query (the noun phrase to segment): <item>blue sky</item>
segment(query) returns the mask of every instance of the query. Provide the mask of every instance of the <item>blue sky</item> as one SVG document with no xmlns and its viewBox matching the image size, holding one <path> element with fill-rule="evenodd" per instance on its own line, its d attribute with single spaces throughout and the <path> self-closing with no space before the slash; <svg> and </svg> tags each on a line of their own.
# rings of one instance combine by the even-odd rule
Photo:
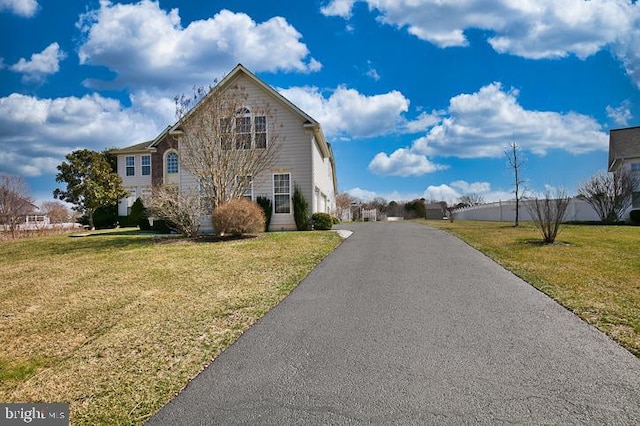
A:
<svg viewBox="0 0 640 426">
<path fill-rule="evenodd" d="M 127 146 L 153 138 L 174 119 L 174 96 L 221 78 L 240 62 L 321 123 L 336 156 L 339 190 L 365 199 L 380 195 L 390 201 L 422 197 L 453 202 L 460 196 L 474 191 L 489 201 L 512 198 L 512 172 L 506 165 L 504 151 L 512 141 L 521 146 L 525 160 L 523 174 L 530 191 L 541 191 L 545 186 L 564 187 L 572 194 L 587 177 L 606 168 L 609 129 L 640 125 L 640 4 L 626 0 L 445 0 L 197 1 L 0 0 L 0 173 L 24 176 L 37 202 L 49 200 L 55 187 L 55 168 L 71 150 Z"/>
</svg>

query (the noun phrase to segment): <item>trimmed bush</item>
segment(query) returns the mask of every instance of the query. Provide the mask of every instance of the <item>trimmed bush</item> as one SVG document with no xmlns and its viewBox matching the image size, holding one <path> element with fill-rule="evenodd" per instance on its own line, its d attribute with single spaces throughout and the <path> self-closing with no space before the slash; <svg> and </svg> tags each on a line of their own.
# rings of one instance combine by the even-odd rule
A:
<svg viewBox="0 0 640 426">
<path fill-rule="evenodd" d="M 129 217 L 129 226 L 138 226 L 140 230 L 150 230 L 150 226 L 147 215 L 147 210 L 144 205 L 142 199 L 138 197 L 132 205 L 131 210 Z"/>
<path fill-rule="evenodd" d="M 153 223 L 152 230 L 157 233 L 162 234 L 167 234 L 171 233 L 171 228 L 172 228 L 167 221 L 159 219 L 155 219 Z"/>
<path fill-rule="evenodd" d="M 93 221 L 96 229 L 108 229 L 115 228 L 118 222 L 117 207 L 115 206 L 99 207 L 94 213 Z"/>
<path fill-rule="evenodd" d="M 333 225 L 336 225 L 340 223 L 341 222 L 340 219 L 334 216 L 332 216 L 332 221 Z"/>
<path fill-rule="evenodd" d="M 630 219 L 632 223 L 636 224 L 640 224 L 640 209 L 638 210 L 631 210 L 630 213 Z"/>
<path fill-rule="evenodd" d="M 313 226 L 315 230 L 328 230 L 332 229 L 333 221 L 331 215 L 324 213 L 319 212 L 313 214 L 311 220 Z"/>
<path fill-rule="evenodd" d="M 308 229 L 309 214 L 308 213 L 308 204 L 301 191 L 298 185 L 295 185 L 294 193 L 292 198 L 293 202 L 294 218 L 296 225 L 297 231 L 303 231 Z"/>
<path fill-rule="evenodd" d="M 131 224 L 130 216 L 118 216 L 118 222 L 120 227 L 128 227 L 135 226 L 132 222 Z"/>
<path fill-rule="evenodd" d="M 229 201 L 217 207 L 212 214 L 212 224 L 217 235 L 225 235 L 240 236 L 246 234 L 254 234 L 264 230 L 266 220 L 263 209 L 257 204 L 245 198 L 237 198 Z"/>
<path fill-rule="evenodd" d="M 265 223 L 264 232 L 268 232 L 273 212 L 273 207 L 272 202 L 269 198 L 262 196 L 258 196 L 256 200 L 257 204 L 262 208 L 265 215 Z"/>
</svg>

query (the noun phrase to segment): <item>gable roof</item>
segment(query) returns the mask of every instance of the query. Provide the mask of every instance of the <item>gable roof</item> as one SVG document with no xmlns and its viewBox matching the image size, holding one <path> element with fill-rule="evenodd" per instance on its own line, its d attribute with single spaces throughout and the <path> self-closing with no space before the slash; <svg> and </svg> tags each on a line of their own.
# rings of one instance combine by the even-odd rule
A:
<svg viewBox="0 0 640 426">
<path fill-rule="evenodd" d="M 179 120 L 172 126 L 167 127 L 149 146 L 149 148 L 155 147 L 162 139 L 167 134 L 181 134 L 180 125 L 200 107 L 207 98 L 215 93 L 223 90 L 231 84 L 239 75 L 244 75 L 270 95 L 279 101 L 287 108 L 300 117 L 303 122 L 304 128 L 312 131 L 320 150 L 324 157 L 329 159 L 332 165 L 334 190 L 337 194 L 338 189 L 335 163 L 335 159 L 330 145 L 326 140 L 319 122 L 314 119 L 290 101 L 285 97 L 263 81 L 241 64 L 239 64 L 215 86 L 210 91 L 207 95 L 203 96 L 195 106 L 190 109 L 184 117 Z"/>
<path fill-rule="evenodd" d="M 180 126 L 184 121 L 196 111 L 205 100 L 214 93 L 223 90 L 235 80 L 239 75 L 244 75 L 260 87 L 290 110 L 302 119 L 304 128 L 310 130 L 313 134 L 323 156 L 329 159 L 332 165 L 334 192 L 338 191 L 335 160 L 330 144 L 326 140 L 319 122 L 314 119 L 270 86 L 264 82 L 241 64 L 239 64 L 216 85 L 212 88 L 208 94 L 202 97 L 195 106 L 190 109 L 185 116 L 172 125 L 167 126 L 155 139 L 113 151 L 115 154 L 123 154 L 153 151 L 156 146 L 163 140 L 166 135 L 177 134 L 181 133 Z"/>
<path fill-rule="evenodd" d="M 640 158 L 640 126 L 616 129 L 610 129 L 609 157 L 608 158 L 608 170 L 613 171 L 617 168 L 618 163 L 630 158 Z"/>
<path fill-rule="evenodd" d="M 200 107 L 206 99 L 215 93 L 223 90 L 228 86 L 238 77 L 242 75 L 246 76 L 253 82 L 264 90 L 270 95 L 280 101 L 286 107 L 301 118 L 305 127 L 313 131 L 315 136 L 319 141 L 320 148 L 325 156 L 331 157 L 331 153 L 318 122 L 278 92 L 255 75 L 241 64 L 239 64 L 228 74 L 206 95 L 192 108 L 188 111 L 186 115 L 172 126 L 164 131 L 169 133 L 180 132 L 180 124 L 186 120 Z M 150 145 L 154 146 L 159 142 L 160 136 Z"/>
<path fill-rule="evenodd" d="M 144 141 L 146 142 L 138 143 L 138 144 L 123 148 L 119 149 L 115 149 L 111 151 L 116 154 L 121 154 L 145 152 L 149 152 L 149 148 L 150 144 L 154 141 Z"/>
</svg>

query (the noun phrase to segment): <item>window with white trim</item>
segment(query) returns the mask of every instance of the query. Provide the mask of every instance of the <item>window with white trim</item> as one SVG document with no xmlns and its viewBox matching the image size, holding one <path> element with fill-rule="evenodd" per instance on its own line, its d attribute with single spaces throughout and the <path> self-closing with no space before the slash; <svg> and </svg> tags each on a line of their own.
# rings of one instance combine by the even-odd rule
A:
<svg viewBox="0 0 640 426">
<path fill-rule="evenodd" d="M 267 131 L 266 116 L 256 116 L 254 119 L 254 125 L 255 141 L 254 145 L 256 149 L 263 149 L 267 147 Z"/>
<path fill-rule="evenodd" d="M 251 149 L 251 141 L 252 137 L 251 126 L 251 117 L 247 109 L 245 115 L 240 115 L 236 117 L 236 149 Z"/>
<path fill-rule="evenodd" d="M 239 188 L 244 188 L 242 197 L 249 199 L 247 200 L 253 201 L 253 181 L 251 176 L 236 176 L 236 180 Z"/>
<path fill-rule="evenodd" d="M 128 176 L 134 176 L 135 174 L 135 157 L 133 156 L 126 156 L 125 159 L 125 175 Z"/>
<path fill-rule="evenodd" d="M 142 155 L 141 158 L 141 172 L 142 176 L 150 176 L 151 174 L 151 155 Z"/>
<path fill-rule="evenodd" d="M 151 199 L 153 191 L 152 192 L 152 188 L 148 187 L 143 187 L 141 190 L 141 197 L 144 203 L 148 203 Z"/>
<path fill-rule="evenodd" d="M 198 183 L 199 185 L 199 190 L 200 200 L 201 206 L 205 213 L 205 214 L 209 215 L 212 213 L 213 209 L 212 199 L 208 195 L 207 187 L 211 188 L 211 184 L 212 180 L 207 178 L 203 179 L 200 179 Z"/>
<path fill-rule="evenodd" d="M 230 118 L 221 118 L 219 123 L 220 129 L 220 138 L 221 148 L 224 150 L 232 150 L 232 139 L 233 131 L 232 133 L 233 125 L 233 120 Z"/>
<path fill-rule="evenodd" d="M 632 172 L 636 172 L 640 173 L 640 163 L 631 163 L 630 166 Z"/>
<path fill-rule="evenodd" d="M 127 198 L 127 215 L 130 215 L 131 211 L 131 207 L 132 207 L 137 198 L 137 187 L 131 187 L 129 188 L 128 189 L 129 195 Z"/>
<path fill-rule="evenodd" d="M 265 149 L 267 146 L 267 116 L 253 116 L 248 108 L 244 107 L 237 110 L 234 118 L 221 118 L 219 122 L 219 129 L 221 148 L 224 150 L 236 149 L 240 150 L 257 149 Z"/>
<path fill-rule="evenodd" d="M 166 156 L 166 173 L 169 174 L 175 174 L 179 172 L 178 158 L 178 154 L 175 152 L 169 152 Z"/>
<path fill-rule="evenodd" d="M 281 174 L 274 174 L 273 177 L 274 205 L 274 212 L 277 214 L 291 214 L 291 194 L 290 173 L 283 173 Z"/>
</svg>

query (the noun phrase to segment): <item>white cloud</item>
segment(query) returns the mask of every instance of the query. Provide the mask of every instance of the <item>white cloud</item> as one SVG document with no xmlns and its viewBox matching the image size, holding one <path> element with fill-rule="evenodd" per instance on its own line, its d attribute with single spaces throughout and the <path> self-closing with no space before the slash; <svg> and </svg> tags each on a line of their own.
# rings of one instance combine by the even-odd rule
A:
<svg viewBox="0 0 640 426">
<path fill-rule="evenodd" d="M 487 30 L 491 35 L 487 41 L 497 52 L 510 54 L 532 59 L 559 58 L 573 54 L 582 59 L 586 58 L 607 47 L 611 47 L 618 58 L 625 66 L 629 75 L 640 87 L 640 3 L 622 0 L 520 0 L 477 0 L 455 1 L 429 0 L 359 0 L 367 3 L 370 10 L 378 12 L 378 21 L 404 29 L 412 35 L 441 47 L 468 46 L 468 41 L 464 31 L 471 29 Z M 334 0 L 320 10 L 326 15 L 340 16 L 346 19 L 350 17 L 355 1 Z"/>
<path fill-rule="evenodd" d="M 427 187 L 427 188 L 424 192 L 423 196 L 426 200 L 431 201 L 445 201 L 449 204 L 453 204 L 462 194 L 461 194 L 453 188 L 446 184 L 442 184 L 437 186 L 432 185 Z"/>
<path fill-rule="evenodd" d="M 415 152 L 427 155 L 456 156 L 462 158 L 501 157 L 507 144 L 515 140 L 523 149 L 538 155 L 544 155 L 550 150 L 562 150 L 575 154 L 608 149 L 608 137 L 598 122 L 591 117 L 573 112 L 563 113 L 548 111 L 527 110 L 517 102 L 519 93 L 516 89 L 504 90 L 499 82 L 482 87 L 477 93 L 456 95 L 450 101 L 446 117 L 423 137 L 415 141 L 412 148 Z"/>
<path fill-rule="evenodd" d="M 379 195 L 375 192 L 363 189 L 357 187 L 346 191 L 347 193 L 356 198 L 365 202 L 370 201 L 377 197 Z"/>
<path fill-rule="evenodd" d="M 625 34 L 618 39 L 616 43 L 613 44 L 612 49 L 617 58 L 621 61 L 627 73 L 640 89 L 640 17 L 636 16 L 634 26 L 635 30 Z M 635 4 L 636 9 L 640 8 L 640 3 Z"/>
<path fill-rule="evenodd" d="M 628 126 L 629 122 L 633 116 L 630 109 L 630 102 L 625 100 L 622 104 L 617 107 L 613 107 L 609 105 L 606 108 L 606 112 L 609 118 L 614 121 L 617 125 L 622 126 Z"/>
<path fill-rule="evenodd" d="M 316 120 L 320 122 L 326 135 L 330 137 L 364 138 L 394 133 L 407 124 L 403 114 L 409 110 L 409 100 L 396 90 L 388 93 L 368 96 L 360 93 L 356 90 L 340 86 L 331 93 L 327 99 L 317 87 L 295 87 L 287 89 L 277 89 L 280 93 Z"/>
<path fill-rule="evenodd" d="M 518 103 L 518 91 L 514 89 L 504 91 L 500 83 L 492 83 L 471 94 L 460 94 L 451 99 L 447 111 L 434 112 L 430 116 L 434 121 L 437 116 L 441 120 L 429 130 L 426 135 L 415 140 L 410 148 L 400 148 L 390 155 L 378 153 L 370 163 L 386 167 L 375 167 L 376 172 L 381 174 L 404 175 L 397 172 L 404 172 L 414 166 L 412 175 L 419 175 L 431 171 L 425 165 L 433 162 L 428 158 L 434 156 L 467 158 L 502 157 L 506 146 L 515 140 L 522 149 L 538 155 L 544 155 L 550 150 L 563 150 L 573 154 L 579 154 L 599 150 L 606 150 L 608 146 L 608 137 L 596 120 L 591 117 L 573 112 L 565 113 L 546 111 L 527 110 Z M 421 163 L 424 167 L 415 167 Z"/>
<path fill-rule="evenodd" d="M 490 183 L 486 182 L 479 182 L 469 183 L 462 180 L 451 182 L 451 186 L 460 190 L 463 194 L 467 194 L 472 193 L 481 194 L 489 192 L 491 188 Z"/>
<path fill-rule="evenodd" d="M 388 193 L 381 193 L 357 187 L 346 191 L 349 194 L 365 202 L 370 201 L 377 197 L 381 197 L 388 201 L 395 201 L 400 202 L 423 198 L 428 201 L 445 201 L 450 204 L 455 204 L 462 195 L 468 194 L 473 192 L 483 196 L 485 202 L 496 202 L 502 200 L 508 200 L 513 198 L 513 194 L 509 191 L 497 190 L 493 190 L 489 182 L 468 182 L 459 180 L 448 184 L 430 185 L 421 193 L 402 193 L 395 191 Z"/>
<path fill-rule="evenodd" d="M 234 13 L 224 9 L 211 18 L 191 22 L 186 28 L 182 27 L 178 9 L 167 11 L 161 9 L 158 2 L 145 0 L 132 4 L 114 4 L 106 0 L 101 0 L 99 9 L 83 14 L 77 24 L 85 38 L 79 49 L 79 57 L 82 64 L 105 66 L 117 74 L 115 85 L 137 88 L 172 90 L 182 90 L 195 84 L 210 84 L 214 79 L 220 77 L 239 62 L 256 72 L 267 71 L 285 71 L 312 72 L 321 69 L 321 63 L 310 57 L 308 47 L 300 41 L 302 35 L 282 17 L 274 17 L 262 23 L 257 23 L 244 13 Z M 86 84 L 97 86 L 102 82 L 90 81 Z"/>
<path fill-rule="evenodd" d="M 328 16 L 338 16 L 346 19 L 350 19 L 353 6 L 356 0 L 331 0 L 327 5 L 323 6 L 320 10 L 323 15 Z"/>
<path fill-rule="evenodd" d="M 442 111 L 424 112 L 411 121 L 404 116 L 409 110 L 410 101 L 399 91 L 393 91 L 381 94 L 371 95 L 364 95 L 356 90 L 342 86 L 332 90 L 322 91 L 316 87 L 294 87 L 286 89 L 277 89 L 280 93 L 316 120 L 320 122 L 326 135 L 331 138 L 364 138 L 380 136 L 390 134 L 416 133 L 424 131 L 440 121 Z"/>
<path fill-rule="evenodd" d="M 35 0 L 0 0 L 0 11 L 8 10 L 17 15 L 28 18 L 34 16 L 39 8 L 39 3 Z"/>
<path fill-rule="evenodd" d="M 370 60 L 367 63 L 368 68 L 365 74 L 368 77 L 374 80 L 375 81 L 379 81 L 381 77 L 380 76 L 378 72 L 373 66 Z"/>
<path fill-rule="evenodd" d="M 460 197 L 466 194 L 474 193 L 482 196 L 486 203 L 497 202 L 501 200 L 505 201 L 513 198 L 513 194 L 509 191 L 497 190 L 492 190 L 491 185 L 487 182 L 474 182 L 470 183 L 465 181 L 459 180 L 449 184 L 431 185 L 424 192 L 423 197 L 428 200 L 441 201 L 445 201 L 451 205 L 456 203 Z"/>
<path fill-rule="evenodd" d="M 410 149 L 402 148 L 395 151 L 389 156 L 384 153 L 378 153 L 370 163 L 368 167 L 371 172 L 378 175 L 397 176 L 407 177 L 408 176 L 419 176 L 448 168 L 448 166 L 436 164 L 432 163 L 426 156 L 413 153 Z"/>
<path fill-rule="evenodd" d="M 430 113 L 422 112 L 416 119 L 406 122 L 404 128 L 404 133 L 417 133 L 428 129 L 437 124 L 441 121 L 442 117 L 445 113 L 445 111 L 435 111 L 435 110 Z"/>
<path fill-rule="evenodd" d="M 130 109 L 123 108 L 119 101 L 102 97 L 96 94 L 80 98 L 74 97 L 51 99 L 42 99 L 15 93 L 0 99 L 0 172 L 28 176 L 36 176 L 55 172 L 55 168 L 69 152 L 79 148 L 99 150 L 109 147 L 130 145 L 155 137 L 164 125 L 158 124 L 146 114 L 144 106 L 133 105 Z"/>
<path fill-rule="evenodd" d="M 34 53 L 29 60 L 22 58 L 15 64 L 10 67 L 12 71 L 23 74 L 22 78 L 23 82 L 41 82 L 49 75 L 53 74 L 59 71 L 59 63 L 67 57 L 66 53 L 61 50 L 57 42 L 52 43 L 40 53 Z"/>
</svg>

